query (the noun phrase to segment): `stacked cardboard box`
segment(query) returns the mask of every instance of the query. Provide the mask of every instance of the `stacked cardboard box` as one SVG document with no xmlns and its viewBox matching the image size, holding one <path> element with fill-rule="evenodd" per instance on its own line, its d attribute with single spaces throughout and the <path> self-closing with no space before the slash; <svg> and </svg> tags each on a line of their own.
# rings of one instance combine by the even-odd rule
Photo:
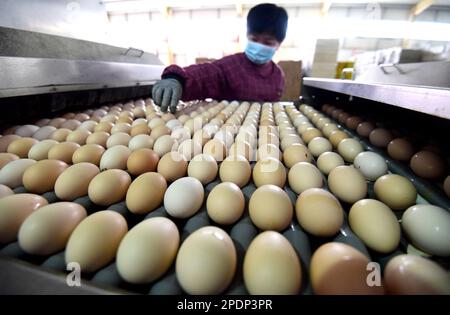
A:
<svg viewBox="0 0 450 315">
<path fill-rule="evenodd" d="M 339 39 L 318 39 L 316 43 L 315 51 L 312 65 L 311 70 L 311 76 L 314 77 L 331 78 L 335 78 L 336 72 L 336 66 L 339 47 Z"/>
</svg>

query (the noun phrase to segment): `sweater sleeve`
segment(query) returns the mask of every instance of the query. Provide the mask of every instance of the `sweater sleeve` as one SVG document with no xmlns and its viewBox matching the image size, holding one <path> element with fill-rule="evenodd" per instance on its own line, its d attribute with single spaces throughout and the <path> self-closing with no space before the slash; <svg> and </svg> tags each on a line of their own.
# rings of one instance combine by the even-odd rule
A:
<svg viewBox="0 0 450 315">
<path fill-rule="evenodd" d="M 162 78 L 175 78 L 182 82 L 183 87 L 182 100 L 186 101 L 209 98 L 218 99 L 227 98 L 224 94 L 226 83 L 225 75 L 219 64 L 213 62 L 211 63 L 197 64 L 182 68 L 176 65 L 172 65 L 168 67 L 163 71 Z"/>
</svg>

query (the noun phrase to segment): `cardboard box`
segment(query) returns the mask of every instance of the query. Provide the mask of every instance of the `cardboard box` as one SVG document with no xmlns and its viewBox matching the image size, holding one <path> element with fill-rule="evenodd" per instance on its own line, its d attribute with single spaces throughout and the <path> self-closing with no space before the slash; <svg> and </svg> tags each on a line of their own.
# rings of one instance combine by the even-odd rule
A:
<svg viewBox="0 0 450 315">
<path fill-rule="evenodd" d="M 302 73 L 302 61 L 281 61 L 277 63 L 283 71 L 285 75 L 285 87 L 284 92 L 281 98 L 281 101 L 294 101 L 299 99 L 301 93 Z"/>
</svg>

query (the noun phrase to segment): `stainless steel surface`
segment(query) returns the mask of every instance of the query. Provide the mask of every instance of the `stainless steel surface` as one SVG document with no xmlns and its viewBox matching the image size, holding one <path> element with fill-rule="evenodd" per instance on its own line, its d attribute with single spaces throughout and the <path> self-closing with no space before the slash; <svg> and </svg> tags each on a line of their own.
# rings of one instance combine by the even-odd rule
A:
<svg viewBox="0 0 450 315">
<path fill-rule="evenodd" d="M 148 85 L 152 84 L 159 79 L 164 67 L 161 65 L 149 65 L 109 62 L 36 58 L 4 57 L 0 57 L 0 97 L 6 97 L 68 91 L 118 87 L 124 87 L 140 85 Z"/>
<path fill-rule="evenodd" d="M 304 78 L 303 83 L 306 86 L 313 87 L 371 100 L 388 104 L 443 118 L 450 119 L 450 88 L 436 88 L 420 86 L 396 85 L 362 83 L 349 80 L 309 78 Z"/>
<path fill-rule="evenodd" d="M 0 0 L 0 26 L 10 27 L 19 29 L 32 31 L 100 42 L 104 42 L 108 28 L 108 19 L 105 7 L 100 1 L 84 0 L 71 1 L 39 0 Z"/>
</svg>

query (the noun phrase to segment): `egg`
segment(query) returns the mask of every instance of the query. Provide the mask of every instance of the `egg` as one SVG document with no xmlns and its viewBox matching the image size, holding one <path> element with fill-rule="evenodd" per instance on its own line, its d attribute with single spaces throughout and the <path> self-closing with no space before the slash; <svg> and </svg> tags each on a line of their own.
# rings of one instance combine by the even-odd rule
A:
<svg viewBox="0 0 450 315">
<path fill-rule="evenodd" d="M 129 187 L 131 183 L 131 179 L 130 175 L 126 172 L 122 170 L 116 169 L 112 169 L 101 172 L 93 178 L 89 184 L 88 189 L 88 194 L 91 201 L 98 205 L 107 206 L 118 202 L 123 200 Z"/>
<path fill-rule="evenodd" d="M 363 122 L 358 125 L 356 130 L 359 135 L 363 137 L 369 137 L 370 133 L 377 127 L 371 122 L 366 121 L 364 122 Z"/>
<path fill-rule="evenodd" d="M 446 210 L 436 206 L 425 204 L 420 204 L 408 208 L 402 215 L 402 229 L 416 247 L 431 255 L 446 257 L 450 257 L 450 213 Z"/>
<path fill-rule="evenodd" d="M 228 148 L 233 144 L 234 138 L 233 133 L 227 130 L 220 130 L 215 134 L 214 139 L 215 139 L 221 140 L 225 145 L 227 149 Z"/>
<path fill-rule="evenodd" d="M 409 207 L 415 204 L 417 197 L 417 193 L 416 189 L 410 180 L 402 176 L 395 174 L 390 174 L 379 177 L 376 181 L 374 187 L 374 191 L 377 198 L 378 199 L 394 210 L 404 210 Z"/>
<path fill-rule="evenodd" d="M 100 170 L 111 169 L 121 169 L 123 170 L 127 168 L 127 161 L 132 151 L 127 147 L 122 145 L 116 145 L 106 150 L 103 154 L 100 161 Z"/>
<path fill-rule="evenodd" d="M 387 294 L 414 295 L 420 295 L 429 294 L 434 295 L 441 294 L 446 295 L 450 294 L 450 284 L 448 271 L 444 269 L 436 263 L 423 257 L 412 255 L 397 255 L 388 262 L 384 271 L 384 277 Z"/>
<path fill-rule="evenodd" d="M 165 125 L 165 121 L 161 118 L 157 117 L 152 119 L 148 122 L 148 125 L 152 130 L 158 126 L 163 126 Z"/>
<path fill-rule="evenodd" d="M 163 135 L 156 140 L 153 147 L 153 151 L 160 157 L 161 157 L 165 154 L 172 151 L 176 151 L 178 148 L 178 144 L 177 140 L 176 140 L 169 135 Z"/>
<path fill-rule="evenodd" d="M 181 143 L 191 138 L 191 132 L 187 129 L 180 127 L 181 128 L 174 129 L 171 134 L 171 137 L 177 140 L 178 143 Z M 193 140 L 203 145 L 203 139 L 200 139 L 199 136 L 195 137 L 193 135 Z M 194 135 L 200 131 L 202 130 L 197 130 L 194 134 Z"/>
<path fill-rule="evenodd" d="M 53 160 L 57 160 L 70 164 L 72 163 L 72 157 L 74 153 L 80 146 L 79 144 L 71 142 L 61 142 L 63 143 L 54 144 L 56 145 L 52 146 L 48 152 L 48 159 Z"/>
<path fill-rule="evenodd" d="M 236 141 L 230 148 L 229 152 L 229 156 L 241 156 L 245 157 L 248 161 L 253 161 L 254 159 L 254 152 L 251 146 L 248 142 L 240 141 Z"/>
<path fill-rule="evenodd" d="M 333 123 L 326 123 L 322 129 L 324 136 L 328 138 L 334 130 L 339 130 L 339 129 L 337 125 Z"/>
<path fill-rule="evenodd" d="M 48 138 L 59 142 L 64 142 L 69 134 L 72 132 L 70 129 L 64 128 L 60 128 L 62 129 L 58 129 L 52 133 Z"/>
<path fill-rule="evenodd" d="M 184 156 L 177 152 L 168 152 L 161 158 L 157 166 L 157 172 L 163 175 L 167 182 L 172 182 L 180 178 L 185 176 L 187 172 L 188 162 Z"/>
<path fill-rule="evenodd" d="M 263 230 L 271 230 L 282 231 L 291 223 L 293 214 L 293 206 L 286 192 L 278 186 L 272 185 L 264 185 L 257 188 L 250 197 L 249 206 L 249 214 L 252 221 L 257 227 Z"/>
<path fill-rule="evenodd" d="M 28 158 L 33 159 L 37 161 L 45 159 L 49 158 L 48 157 L 48 153 L 53 146 L 58 143 L 57 141 L 49 139 L 45 140 L 43 140 L 36 144 L 32 146 L 28 153 Z"/>
<path fill-rule="evenodd" d="M 228 287 L 232 280 L 236 271 L 237 259 L 236 249 L 231 238 L 226 232 L 219 228 L 212 226 L 207 226 L 197 230 L 187 237 L 180 247 L 176 260 L 176 276 L 179 283 L 185 292 L 189 294 L 203 295 L 208 294 L 220 294 Z"/>
<path fill-rule="evenodd" d="M 351 166 L 338 166 L 331 171 L 328 176 L 328 185 L 332 193 L 336 196 L 341 200 L 348 203 L 353 203 L 359 200 L 364 198 L 367 194 L 367 185 L 366 181 L 364 177 L 360 171 Z"/>
<path fill-rule="evenodd" d="M 374 250 L 381 253 L 389 253 L 393 251 L 398 247 L 400 240 L 400 226 L 395 215 L 388 206 L 377 200 L 371 199 L 363 199 L 355 203 L 351 208 L 349 214 L 349 221 L 352 231 L 363 241 L 365 245 Z"/>
<path fill-rule="evenodd" d="M 87 217 L 75 228 L 68 241 L 65 252 L 65 263 L 75 262 L 79 264 L 80 268 L 83 273 L 89 273 L 94 272 L 105 266 L 113 260 L 116 255 L 117 250 L 122 239 L 128 231 L 127 222 L 120 213 L 108 210 L 97 212 Z"/>
<path fill-rule="evenodd" d="M 365 151 L 367 152 L 362 152 L 357 155 L 354 160 L 354 167 L 360 170 L 367 180 L 374 181 L 388 172 L 388 167 L 386 162 L 384 158 L 377 153 L 373 152 Z"/>
<path fill-rule="evenodd" d="M 343 140 L 349 138 L 348 134 L 343 131 L 339 130 L 336 130 L 331 132 L 328 138 L 334 148 L 338 148 L 339 143 Z"/>
<path fill-rule="evenodd" d="M 152 172 L 156 170 L 159 159 L 158 155 L 152 150 L 147 148 L 144 148 L 133 151 L 129 156 L 127 162 L 127 168 L 129 173 L 133 175 L 137 176 L 146 172 Z"/>
<path fill-rule="evenodd" d="M 90 143 L 92 144 L 87 144 L 82 146 L 75 150 L 72 156 L 72 160 L 73 164 L 81 163 L 86 162 L 91 163 L 98 166 L 100 163 L 102 157 L 105 150 L 101 145 Z"/>
<path fill-rule="evenodd" d="M 0 199 L 0 244 L 6 244 L 15 241 L 21 225 L 26 218 L 37 209 L 48 204 L 47 200 L 38 195 L 26 193 L 24 194 L 17 194 L 4 197 Z"/>
<path fill-rule="evenodd" d="M 319 129 L 312 127 L 308 128 L 301 134 L 301 135 L 304 142 L 308 144 L 313 139 L 317 137 L 321 137 L 323 136 L 322 132 Z"/>
<path fill-rule="evenodd" d="M 106 148 L 110 148 L 117 145 L 128 146 L 131 138 L 129 134 L 122 132 L 119 132 L 115 133 L 110 136 L 109 137 L 106 142 Z"/>
<path fill-rule="evenodd" d="M 134 151 L 141 148 L 145 148 L 152 149 L 154 144 L 154 140 L 151 136 L 142 134 L 143 135 L 137 135 L 131 138 L 129 142 L 128 146 L 131 151 Z"/>
<path fill-rule="evenodd" d="M 216 160 L 210 155 L 206 154 L 199 154 L 194 157 L 189 163 L 187 171 L 188 176 L 196 178 L 204 185 L 205 185 L 212 181 L 216 178 L 218 172 L 218 168 Z"/>
<path fill-rule="evenodd" d="M 10 162 L 16 160 L 20 159 L 19 158 L 17 155 L 10 153 L 0 153 L 0 170 L 6 165 Z"/>
<path fill-rule="evenodd" d="M 39 127 L 35 125 L 25 125 L 18 127 L 15 132 L 15 134 L 21 137 L 30 137 L 36 132 L 39 130 Z"/>
<path fill-rule="evenodd" d="M 202 153 L 202 149 L 201 145 L 197 142 L 191 139 L 188 139 L 181 143 L 178 148 L 178 152 L 181 154 L 189 161 L 195 156 Z"/>
<path fill-rule="evenodd" d="M 21 226 L 18 235 L 19 246 L 26 252 L 33 255 L 48 255 L 59 252 L 64 249 L 69 238 L 72 232 L 75 228 L 86 216 L 86 210 L 79 204 L 68 202 L 59 202 L 43 206 L 29 215 L 25 220 Z"/>
<path fill-rule="evenodd" d="M 5 165 L 0 171 L 0 183 L 5 185 L 12 189 L 23 185 L 22 177 L 25 171 L 30 167 L 36 163 L 36 161 L 29 159 L 17 159 L 19 160 L 14 160 Z"/>
<path fill-rule="evenodd" d="M 10 143 L 16 140 L 21 138 L 22 137 L 15 135 L 11 134 L 9 135 L 5 135 L 2 137 L 0 137 L 0 152 L 7 152 L 7 149 Z"/>
<path fill-rule="evenodd" d="M 410 161 L 410 165 L 415 174 L 421 177 L 428 179 L 435 180 L 443 177 L 445 173 L 446 167 L 445 161 L 437 154 L 433 152 L 424 150 L 416 153 L 412 157 Z"/>
<path fill-rule="evenodd" d="M 41 141 L 42 140 L 48 139 L 53 132 L 57 130 L 57 128 L 52 126 L 44 126 L 38 129 L 33 135 L 32 137 L 36 139 Z"/>
<path fill-rule="evenodd" d="M 268 184 L 272 184 L 283 188 L 285 184 L 286 180 L 286 170 L 283 164 L 279 160 L 271 158 L 266 159 L 268 160 L 261 160 L 257 162 L 254 166 L 252 174 L 253 180 L 256 187 L 260 187 L 260 186 Z"/>
<path fill-rule="evenodd" d="M 334 152 L 325 152 L 321 154 L 317 160 L 317 166 L 322 173 L 326 175 L 327 175 L 335 168 L 339 166 L 345 165 L 345 163 L 342 157 L 338 154 Z"/>
<path fill-rule="evenodd" d="M 304 144 L 303 142 L 298 135 L 294 134 L 290 134 L 283 137 L 281 141 L 281 149 L 284 151 L 289 147 L 292 145 L 297 144 Z"/>
<path fill-rule="evenodd" d="M 7 152 L 10 153 L 17 155 L 20 158 L 26 158 L 28 157 L 28 153 L 33 145 L 37 144 L 38 140 L 31 138 L 30 138 L 24 137 L 26 138 L 21 138 L 14 140 L 8 145 Z"/>
<path fill-rule="evenodd" d="M 389 130 L 382 128 L 377 128 L 373 130 L 372 130 L 369 135 L 369 139 L 370 141 L 374 146 L 382 148 L 386 148 L 391 141 L 393 140 L 393 136 L 391 132 Z"/>
<path fill-rule="evenodd" d="M 127 233 L 121 242 L 117 252 L 116 264 L 120 276 L 127 282 L 137 284 L 149 283 L 161 277 L 170 268 L 176 257 L 180 240 L 178 229 L 172 221 L 163 217 L 155 217 L 143 221 L 135 226 Z"/>
<path fill-rule="evenodd" d="M 198 179 L 191 177 L 184 177 L 174 181 L 167 189 L 164 196 L 164 207 L 168 214 L 176 218 L 187 218 L 195 214 L 199 210 L 203 203 L 204 197 L 204 190 L 202 184 Z"/>
<path fill-rule="evenodd" d="M 87 130 L 92 133 L 93 132 L 94 132 L 95 127 L 98 123 L 98 122 L 91 120 L 87 120 L 83 122 L 78 129 L 83 129 Z"/>
<path fill-rule="evenodd" d="M 279 140 L 278 136 L 273 133 L 267 132 L 263 133 L 260 133 L 258 141 L 258 146 L 260 146 L 264 144 L 273 144 L 277 146 L 279 145 Z"/>
<path fill-rule="evenodd" d="M 133 137 L 140 134 L 144 134 L 149 135 L 151 131 L 151 130 L 145 122 L 140 124 L 134 125 L 132 126 L 130 132 L 130 136 Z"/>
<path fill-rule="evenodd" d="M 362 152 L 364 151 L 364 150 L 361 144 L 356 140 L 352 138 L 347 138 L 349 139 L 344 139 L 338 143 L 338 153 L 343 157 L 345 161 L 352 163 L 357 155 Z"/>
<path fill-rule="evenodd" d="M 252 173 L 250 163 L 242 156 L 238 155 L 236 156 L 229 156 L 220 164 L 219 171 L 220 180 L 223 182 L 231 182 L 241 187 L 245 186 L 249 181 Z"/>
<path fill-rule="evenodd" d="M 224 142 L 222 140 L 216 139 L 211 139 L 213 140 L 209 140 L 204 146 L 203 149 L 203 153 L 211 156 L 217 161 L 221 161 L 225 158 L 227 153 L 227 149 Z"/>
<path fill-rule="evenodd" d="M 300 162 L 291 167 L 288 173 L 288 179 L 289 185 L 293 191 L 294 191 L 298 194 L 300 194 L 304 191 L 310 188 L 321 188 L 323 185 L 323 180 L 321 172 L 315 166 L 310 163 L 304 162 Z"/>
<path fill-rule="evenodd" d="M 1 184 L 0 185 L 0 198 L 7 197 L 5 196 L 13 195 L 14 193 L 14 191 L 12 189 L 5 185 Z"/>
<path fill-rule="evenodd" d="M 74 131 L 73 131 L 67 135 L 66 139 L 65 141 L 69 142 L 73 142 L 77 143 L 81 145 L 84 145 L 86 142 L 87 137 L 91 134 L 91 132 L 87 130 L 82 129 L 78 129 Z"/>
<path fill-rule="evenodd" d="M 115 125 L 111 122 L 107 121 L 100 121 L 96 127 L 94 128 L 94 132 L 105 132 L 110 133 L 112 128 Z"/>
<path fill-rule="evenodd" d="M 171 134 L 171 130 L 167 127 L 164 125 L 160 125 L 153 128 L 150 134 L 155 140 L 164 135 L 169 135 Z"/>
<path fill-rule="evenodd" d="M 110 135 L 109 133 L 102 131 L 97 131 L 99 132 L 95 132 L 88 136 L 86 140 L 86 144 L 96 144 L 101 146 L 104 148 L 106 148 L 106 144 L 108 139 Z"/>
<path fill-rule="evenodd" d="M 319 157 L 322 153 L 330 151 L 333 149 L 331 143 L 326 139 L 322 137 L 317 137 L 313 139 L 308 143 L 308 149 L 314 157 Z"/>
<path fill-rule="evenodd" d="M 81 122 L 77 120 L 73 119 L 69 119 L 62 123 L 60 127 L 62 128 L 66 128 L 71 130 L 75 130 L 76 129 L 81 125 Z"/>
<path fill-rule="evenodd" d="M 285 237 L 279 233 L 274 231 L 267 231 L 260 234 L 251 241 L 244 258 L 243 269 L 244 283 L 249 293 L 255 295 L 277 295 L 298 294 L 301 288 L 302 274 L 299 258 L 293 247 Z"/>
<path fill-rule="evenodd" d="M 408 140 L 404 138 L 397 138 L 389 142 L 387 149 L 389 156 L 395 160 L 404 161 L 404 162 L 409 161 L 414 154 L 415 152 L 413 144 Z"/>
<path fill-rule="evenodd" d="M 227 225 L 235 223 L 243 215 L 245 204 L 245 199 L 243 194 L 239 187 L 235 184 L 230 182 L 222 182 L 214 187 L 211 191 L 208 196 L 206 205 L 208 214 L 211 219 L 218 224 Z"/>
<path fill-rule="evenodd" d="M 310 163 L 312 160 L 312 156 L 310 152 L 307 147 L 301 144 L 294 144 L 286 149 L 283 153 L 283 160 L 286 167 L 290 168 L 299 162 L 306 162 Z"/>
<path fill-rule="evenodd" d="M 347 127 L 353 130 L 357 129 L 358 125 L 363 122 L 363 119 L 361 117 L 355 116 L 351 116 L 346 119 L 345 123 Z"/>
<path fill-rule="evenodd" d="M 69 167 L 62 172 L 57 179 L 54 186 L 55 193 L 58 198 L 62 200 L 72 201 L 77 198 L 85 196 L 88 194 L 88 187 L 90 182 L 95 176 L 99 174 L 99 169 L 95 164 L 84 162 L 79 163 Z"/>
<path fill-rule="evenodd" d="M 58 177 L 68 166 L 67 164 L 61 161 L 53 160 L 41 160 L 27 168 L 23 174 L 23 178 L 22 179 L 24 187 L 30 192 L 40 194 L 53 190 L 56 181 Z"/>
<path fill-rule="evenodd" d="M 130 131 L 131 131 L 131 127 L 130 122 L 131 124 L 132 120 L 131 118 L 119 118 L 116 122 L 116 124 L 112 127 L 110 132 L 111 134 L 112 135 L 118 133 L 124 133 L 129 135 Z"/>
<path fill-rule="evenodd" d="M 126 203 L 128 210 L 136 214 L 145 214 L 150 212 L 157 208 L 162 203 L 167 187 L 166 179 L 158 173 L 154 172 L 148 172 L 137 177 L 131 184 L 128 189 L 126 196 Z"/>
<path fill-rule="evenodd" d="M 59 127 L 63 124 L 62 123 L 66 121 L 66 119 L 61 117 L 59 117 L 51 119 L 49 123 L 48 124 L 49 126 L 53 126 L 57 128 L 61 128 Z"/>
<path fill-rule="evenodd" d="M 314 236 L 323 237 L 329 237 L 335 235 L 341 227 L 344 221 L 344 217 L 343 210 L 338 200 L 330 193 L 324 189 L 316 188 L 310 188 L 301 193 L 297 199 L 295 206 L 296 216 L 299 223 L 303 229 Z"/>
<path fill-rule="evenodd" d="M 369 286 L 367 280 L 372 269 L 368 268 L 370 261 L 367 257 L 356 249 L 347 244 L 335 242 L 330 242 L 319 247 L 313 254 L 310 265 L 310 278 L 314 292 L 319 295 L 358 295 L 383 294 L 384 290 L 382 286 Z"/>
<path fill-rule="evenodd" d="M 197 142 L 203 146 L 211 139 L 211 134 L 207 131 L 202 129 L 197 131 L 193 134 L 192 139 Z M 172 136 L 173 136 L 175 131 L 180 130 L 185 130 L 183 129 L 177 129 L 172 132 Z M 185 138 L 182 138 L 182 141 L 189 139 L 189 137 Z"/>
</svg>

